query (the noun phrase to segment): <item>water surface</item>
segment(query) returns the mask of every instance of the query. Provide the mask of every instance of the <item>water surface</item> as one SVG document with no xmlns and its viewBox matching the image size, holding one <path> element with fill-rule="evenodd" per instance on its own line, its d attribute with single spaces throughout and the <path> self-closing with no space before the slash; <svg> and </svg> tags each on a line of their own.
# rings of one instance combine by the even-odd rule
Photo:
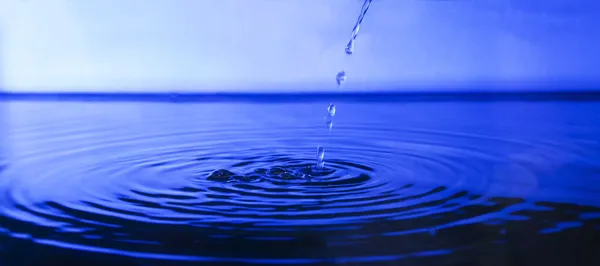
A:
<svg viewBox="0 0 600 266">
<path fill-rule="evenodd" d="M 172 265 L 176 263 L 235 264 L 239 263 L 316 265 L 320 264 L 451 265 L 598 265 L 600 241 L 600 102 L 385 102 L 335 101 L 342 112 L 336 114 L 336 127 L 328 139 L 322 118 L 329 99 L 323 101 L 286 103 L 216 102 L 212 103 L 0 101 L 0 265 L 51 265 L 67 261 L 96 265 Z M 315 147 L 329 141 L 325 169 L 318 171 L 311 168 L 315 163 Z"/>
</svg>

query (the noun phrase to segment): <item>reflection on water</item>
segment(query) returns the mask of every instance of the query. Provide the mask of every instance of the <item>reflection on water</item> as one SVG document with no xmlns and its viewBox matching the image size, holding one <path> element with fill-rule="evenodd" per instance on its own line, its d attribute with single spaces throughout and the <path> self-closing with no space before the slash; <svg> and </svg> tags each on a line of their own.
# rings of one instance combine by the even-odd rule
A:
<svg viewBox="0 0 600 266">
<path fill-rule="evenodd" d="M 600 102 L 377 103 L 339 102 L 344 111 L 336 116 L 339 126 L 331 134 L 332 149 L 328 153 L 329 163 L 322 169 L 314 169 L 314 147 L 324 136 L 320 116 L 323 103 L 252 104 L 248 103 L 144 103 L 4 102 L 11 114 L 2 134 L 11 138 L 11 164 L 0 173 L 0 258 L 3 265 L 51 265 L 68 260 L 93 265 L 170 265 L 174 262 L 191 263 L 315 264 L 458 265 L 598 265 L 597 248 L 600 244 L 600 142 Z"/>
<path fill-rule="evenodd" d="M 7 167 L 9 152 L 9 146 L 10 144 L 8 138 L 9 137 L 8 130 L 8 110 L 6 102 L 0 100 L 0 173 Z"/>
</svg>

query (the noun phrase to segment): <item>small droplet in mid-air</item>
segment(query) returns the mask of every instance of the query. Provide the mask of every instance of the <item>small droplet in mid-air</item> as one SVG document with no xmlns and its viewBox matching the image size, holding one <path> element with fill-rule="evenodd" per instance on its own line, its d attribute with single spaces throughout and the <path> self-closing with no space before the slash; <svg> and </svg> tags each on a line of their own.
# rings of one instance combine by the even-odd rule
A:
<svg viewBox="0 0 600 266">
<path fill-rule="evenodd" d="M 333 125 L 333 120 L 331 116 L 327 116 L 329 117 L 326 117 L 326 119 L 325 123 L 328 129 L 331 130 Z"/>
<path fill-rule="evenodd" d="M 345 53 L 349 55 L 353 54 L 354 46 L 355 39 L 351 39 L 347 45 L 345 49 Z"/>
<path fill-rule="evenodd" d="M 336 79 L 338 87 L 340 87 L 346 80 L 346 74 L 344 70 L 341 71 L 337 73 L 339 74 L 336 75 Z"/>
<path fill-rule="evenodd" d="M 330 116 L 334 116 L 336 112 L 336 108 L 334 104 L 332 103 L 330 103 L 327 109 Z"/>
</svg>

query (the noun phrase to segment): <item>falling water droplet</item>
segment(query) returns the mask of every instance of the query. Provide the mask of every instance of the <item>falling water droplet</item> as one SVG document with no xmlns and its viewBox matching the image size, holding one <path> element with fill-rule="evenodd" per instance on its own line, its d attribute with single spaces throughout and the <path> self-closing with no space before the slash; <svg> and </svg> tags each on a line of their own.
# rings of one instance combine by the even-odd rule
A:
<svg viewBox="0 0 600 266">
<path fill-rule="evenodd" d="M 325 123 L 329 131 L 330 129 L 331 131 L 333 124 L 333 117 L 329 116 L 328 116 L 326 117 L 325 118 Z"/>
<path fill-rule="evenodd" d="M 349 55 L 353 54 L 355 42 L 355 40 L 359 32 L 361 24 L 371 4 L 372 0 L 365 0 L 361 9 L 361 11 L 357 21 L 352 31 L 351 37 L 348 43 L 345 48 L 345 53 Z M 331 131 L 333 124 L 333 117 L 335 116 L 336 110 L 335 105 L 331 104 L 328 107 L 328 114 L 325 118 L 325 123 L 328 129 L 328 136 Z M 317 152 L 317 167 L 320 169 L 324 167 L 324 147 L 318 147 Z M 342 69 L 336 76 L 336 80 L 338 88 L 341 88 L 342 84 L 346 81 L 346 72 Z"/>
<path fill-rule="evenodd" d="M 342 87 L 341 86 L 346 80 L 346 74 L 344 70 L 343 70 L 339 72 L 338 73 L 336 76 L 336 80 L 338 87 Z"/>
<path fill-rule="evenodd" d="M 353 54 L 354 46 L 355 39 L 351 39 L 348 43 L 345 49 L 345 53 L 349 55 Z"/>
<path fill-rule="evenodd" d="M 332 129 L 333 123 L 333 117 L 334 117 L 336 112 L 336 108 L 334 104 L 332 103 L 330 103 L 327 109 L 328 113 L 328 114 L 325 118 L 327 128 L 330 130 Z"/>
<path fill-rule="evenodd" d="M 317 150 L 317 167 L 320 169 L 324 167 L 324 161 L 325 149 L 322 147 L 318 147 Z"/>
<path fill-rule="evenodd" d="M 334 104 L 332 103 L 330 103 L 327 109 L 329 113 L 330 116 L 334 116 L 336 112 L 336 108 Z"/>
</svg>

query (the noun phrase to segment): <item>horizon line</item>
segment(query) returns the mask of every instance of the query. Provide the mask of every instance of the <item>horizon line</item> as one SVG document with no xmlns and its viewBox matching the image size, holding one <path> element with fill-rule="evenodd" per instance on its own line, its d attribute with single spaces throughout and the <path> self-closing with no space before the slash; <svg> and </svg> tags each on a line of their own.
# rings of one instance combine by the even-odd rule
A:
<svg viewBox="0 0 600 266">
<path fill-rule="evenodd" d="M 488 91 L 352 91 L 330 92 L 317 91 L 301 92 L 294 91 L 278 92 L 152 92 L 71 92 L 66 91 L 44 92 L 22 92 L 0 91 L 0 100 L 21 101 L 137 101 L 162 102 L 211 102 L 234 101 L 259 102 L 312 102 L 325 101 L 333 99 L 347 101 L 437 101 L 600 101 L 600 90 L 562 90 L 542 91 L 532 90 L 526 91 L 500 90 Z"/>
</svg>

